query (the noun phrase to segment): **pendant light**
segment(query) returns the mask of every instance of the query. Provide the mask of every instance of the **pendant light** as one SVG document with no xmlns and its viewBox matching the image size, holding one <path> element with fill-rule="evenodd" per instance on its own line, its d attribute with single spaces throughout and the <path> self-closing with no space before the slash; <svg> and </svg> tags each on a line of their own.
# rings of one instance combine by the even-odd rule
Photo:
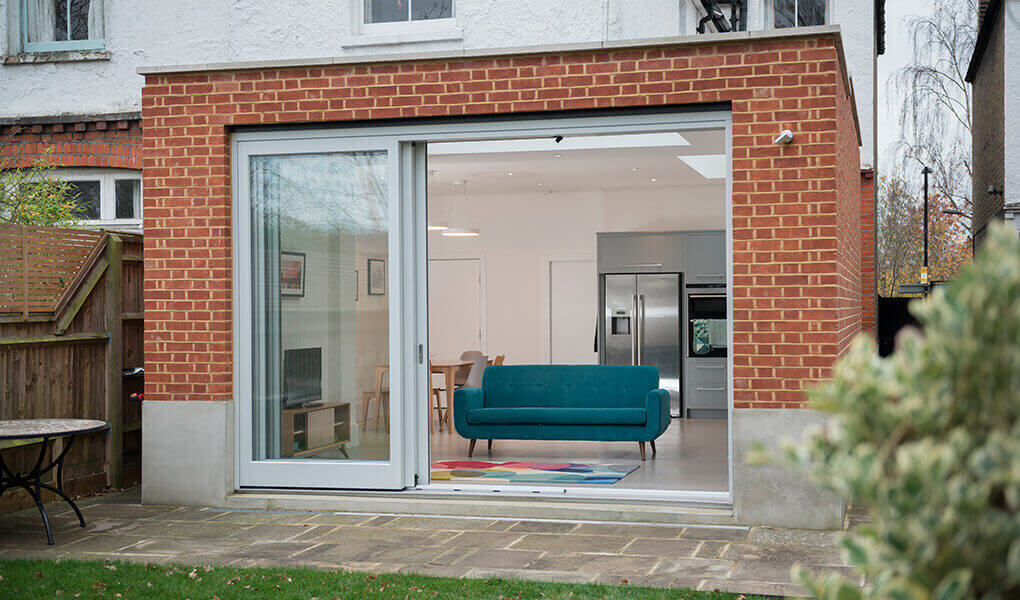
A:
<svg viewBox="0 0 1020 600">
<path fill-rule="evenodd" d="M 430 219 L 426 229 L 429 231 L 446 231 L 448 228 L 445 222 L 434 222 Z M 429 176 L 430 180 L 428 189 L 434 189 L 434 181 L 437 170 L 433 169 L 429 171 Z"/>
<path fill-rule="evenodd" d="M 476 237 L 480 235 L 479 228 L 472 227 L 468 207 L 468 203 L 466 193 L 466 180 L 458 180 L 454 182 L 454 194 L 450 204 L 450 211 L 447 218 L 447 228 L 441 232 L 441 235 L 447 237 Z M 454 204 L 459 204 L 458 211 L 455 213 Z"/>
</svg>

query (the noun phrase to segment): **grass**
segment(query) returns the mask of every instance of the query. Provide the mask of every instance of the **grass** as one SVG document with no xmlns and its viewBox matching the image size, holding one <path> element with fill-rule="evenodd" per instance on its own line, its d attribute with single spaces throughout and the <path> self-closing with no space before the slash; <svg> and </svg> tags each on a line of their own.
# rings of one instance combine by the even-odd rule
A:
<svg viewBox="0 0 1020 600">
<path fill-rule="evenodd" d="M 166 600 L 295 600 L 374 599 L 378 600 L 473 599 L 512 600 L 516 599 L 703 600 L 731 600 L 750 597 L 724 593 L 586 584 L 581 585 L 494 579 L 462 579 L 393 574 L 373 574 L 317 570 L 305 568 L 239 568 L 144 564 L 104 561 L 0 559 L 0 599 L 82 599 L 105 598 Z"/>
</svg>

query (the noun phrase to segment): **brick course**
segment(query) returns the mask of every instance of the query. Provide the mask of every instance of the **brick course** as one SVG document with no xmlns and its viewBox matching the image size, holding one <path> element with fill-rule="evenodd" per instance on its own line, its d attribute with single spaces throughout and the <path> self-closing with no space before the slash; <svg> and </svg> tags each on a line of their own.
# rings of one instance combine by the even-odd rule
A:
<svg viewBox="0 0 1020 600">
<path fill-rule="evenodd" d="M 147 75 L 143 93 L 146 302 L 146 400 L 227 400 L 232 398 L 230 184 L 229 127 L 233 125 L 340 122 L 358 120 L 718 103 L 732 106 L 734 282 L 734 387 L 736 408 L 803 407 L 803 384 L 828 377 L 831 365 L 861 328 L 861 196 L 857 136 L 836 34 L 827 33 L 809 37 L 487 58 L 429 60 L 322 67 Z M 794 130 L 796 141 L 786 146 L 772 145 L 775 134 L 786 128 Z"/>
<path fill-rule="evenodd" d="M 5 154 L 18 157 L 16 166 L 26 166 L 45 153 L 50 152 L 47 162 L 55 167 L 85 167 L 141 169 L 142 136 L 139 119 L 76 121 L 72 119 L 66 122 L 48 123 L 5 124 L 0 126 L 0 140 L 7 140 Z"/>
</svg>

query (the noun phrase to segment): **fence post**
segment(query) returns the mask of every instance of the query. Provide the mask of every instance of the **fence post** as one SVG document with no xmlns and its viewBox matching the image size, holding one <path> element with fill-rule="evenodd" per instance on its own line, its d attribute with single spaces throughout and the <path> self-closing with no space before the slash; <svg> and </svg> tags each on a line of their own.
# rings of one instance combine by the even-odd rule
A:
<svg viewBox="0 0 1020 600">
<path fill-rule="evenodd" d="M 22 259 L 22 281 L 23 303 L 23 318 L 26 322 L 29 317 L 28 282 L 28 250 L 27 246 L 28 242 L 27 229 L 26 224 L 22 223 L 21 227 L 22 241 L 21 239 Z"/>
<path fill-rule="evenodd" d="M 107 263 L 105 293 L 105 328 L 110 337 L 106 349 L 105 419 L 110 425 L 107 438 L 106 451 L 108 470 L 107 477 L 109 487 L 116 489 L 123 487 L 123 380 L 122 376 L 123 346 L 122 323 L 122 238 L 116 235 L 109 235 L 106 247 L 106 257 Z"/>
</svg>

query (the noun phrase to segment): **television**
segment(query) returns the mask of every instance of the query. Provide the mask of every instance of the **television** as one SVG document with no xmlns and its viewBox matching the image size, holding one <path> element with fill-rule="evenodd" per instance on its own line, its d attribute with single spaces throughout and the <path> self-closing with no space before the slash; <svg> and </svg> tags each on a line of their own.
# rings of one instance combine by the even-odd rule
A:
<svg viewBox="0 0 1020 600">
<path fill-rule="evenodd" d="M 294 407 L 307 403 L 321 400 L 322 396 L 321 376 L 322 372 L 321 347 L 284 350 L 283 357 L 283 402 L 286 407 Z"/>
</svg>

